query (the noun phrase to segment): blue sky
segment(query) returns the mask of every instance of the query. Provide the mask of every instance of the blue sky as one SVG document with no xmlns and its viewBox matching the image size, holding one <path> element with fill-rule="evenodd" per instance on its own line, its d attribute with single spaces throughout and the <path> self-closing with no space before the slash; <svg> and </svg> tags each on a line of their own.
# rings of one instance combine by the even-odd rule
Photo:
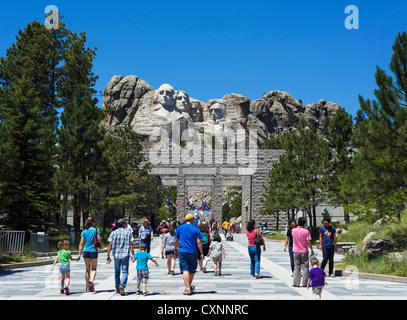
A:
<svg viewBox="0 0 407 320">
<path fill-rule="evenodd" d="M 169 83 L 177 90 L 185 90 L 191 97 L 204 101 L 222 97 L 229 93 L 239 93 L 253 100 L 260 98 L 264 93 L 274 90 L 286 91 L 305 104 L 316 102 L 321 99 L 338 103 L 354 116 L 359 108 L 358 94 L 371 99 L 376 88 L 374 76 L 377 65 L 387 71 L 392 54 L 392 46 L 398 33 L 406 30 L 407 1 L 401 0 L 375 1 L 333 0 L 288 1 L 276 0 L 230 1 L 226 0 L 188 1 L 119 1 L 3 1 L 0 16 L 0 56 L 4 56 L 7 48 L 14 42 L 17 32 L 33 20 L 44 22 L 45 18 L 44 10 L 47 5 L 56 5 L 60 11 L 68 28 L 77 33 L 86 32 L 89 46 L 98 48 L 93 71 L 98 75 L 97 90 L 103 90 L 113 75 L 136 75 L 146 81 L 156 89 L 163 83 Z M 345 8 L 349 5 L 356 5 L 359 10 L 359 30 L 349 30 L 345 28 Z"/>
</svg>

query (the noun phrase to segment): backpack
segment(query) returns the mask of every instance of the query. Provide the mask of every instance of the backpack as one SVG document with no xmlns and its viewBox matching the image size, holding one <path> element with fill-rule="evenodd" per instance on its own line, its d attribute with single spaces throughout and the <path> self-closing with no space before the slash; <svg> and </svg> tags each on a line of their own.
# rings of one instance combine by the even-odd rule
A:
<svg viewBox="0 0 407 320">
<path fill-rule="evenodd" d="M 203 247 L 208 247 L 209 245 L 209 238 L 208 233 L 204 232 L 206 233 L 202 233 L 202 243 Z"/>
</svg>

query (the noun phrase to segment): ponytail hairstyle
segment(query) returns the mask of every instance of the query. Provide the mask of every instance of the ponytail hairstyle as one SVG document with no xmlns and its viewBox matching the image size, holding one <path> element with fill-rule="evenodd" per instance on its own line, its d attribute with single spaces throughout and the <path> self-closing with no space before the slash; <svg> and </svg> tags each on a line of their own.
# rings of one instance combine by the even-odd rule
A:
<svg viewBox="0 0 407 320">
<path fill-rule="evenodd" d="M 92 226 L 92 223 L 96 221 L 95 220 L 93 217 L 88 217 L 85 222 L 84 224 L 84 228 L 87 229 Z"/>
<path fill-rule="evenodd" d="M 255 226 L 255 222 L 254 220 L 250 220 L 247 224 L 247 228 L 246 226 L 247 231 L 251 231 L 254 230 Z"/>
<path fill-rule="evenodd" d="M 213 239 L 213 241 L 221 242 L 222 241 L 220 235 L 217 233 L 215 233 Z"/>
<path fill-rule="evenodd" d="M 65 244 L 69 244 L 71 243 L 67 240 L 62 240 L 64 241 L 59 241 L 58 244 L 58 248 L 62 249 Z"/>
</svg>

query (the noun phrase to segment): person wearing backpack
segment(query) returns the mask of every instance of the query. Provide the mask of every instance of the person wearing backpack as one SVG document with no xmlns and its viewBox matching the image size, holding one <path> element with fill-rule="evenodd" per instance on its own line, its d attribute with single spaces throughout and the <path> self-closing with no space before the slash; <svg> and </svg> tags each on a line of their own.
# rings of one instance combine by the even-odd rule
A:
<svg viewBox="0 0 407 320">
<path fill-rule="evenodd" d="M 248 250 L 251 262 L 250 267 L 250 274 L 259 280 L 260 267 L 261 251 L 261 246 L 263 246 L 263 251 L 267 250 L 266 249 L 265 242 L 259 230 L 255 228 L 255 220 L 250 220 L 247 225 L 246 229 L 246 233 L 248 240 Z"/>
<path fill-rule="evenodd" d="M 203 254 L 204 258 L 203 260 L 199 260 L 200 271 L 201 271 L 206 274 L 206 266 L 208 261 L 207 257 L 209 250 L 210 245 L 211 243 L 211 239 L 208 226 L 204 223 L 199 224 L 199 229 L 201 233 L 202 239 Z"/>
</svg>

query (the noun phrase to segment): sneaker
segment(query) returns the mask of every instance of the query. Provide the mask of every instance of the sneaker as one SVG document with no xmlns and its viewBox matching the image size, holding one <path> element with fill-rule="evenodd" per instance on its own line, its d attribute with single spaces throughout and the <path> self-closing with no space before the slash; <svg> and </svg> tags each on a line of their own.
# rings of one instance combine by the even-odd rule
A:
<svg viewBox="0 0 407 320">
<path fill-rule="evenodd" d="M 60 294 L 64 294 L 64 289 L 61 289 L 60 292 Z"/>
<path fill-rule="evenodd" d="M 65 290 L 65 294 L 68 295 L 70 294 L 69 289 L 66 285 L 64 289 Z"/>
<path fill-rule="evenodd" d="M 136 293 L 138 295 L 142 292 L 139 290 L 137 290 Z"/>
<path fill-rule="evenodd" d="M 258 279 L 261 277 L 257 274 L 255 274 L 255 278 Z"/>
<path fill-rule="evenodd" d="M 171 271 L 172 276 L 173 275 L 175 275 L 175 272 L 173 268 Z"/>
<path fill-rule="evenodd" d="M 222 272 L 220 271 L 218 271 L 218 275 L 222 275 Z"/>
<path fill-rule="evenodd" d="M 219 275 L 218 271 L 215 271 L 214 274 L 214 276 L 218 276 Z"/>
<path fill-rule="evenodd" d="M 203 273 L 206 273 L 206 267 L 203 267 L 202 270 Z"/>
<path fill-rule="evenodd" d="M 95 290 L 93 282 L 89 282 L 89 292 L 95 292 Z"/>
<path fill-rule="evenodd" d="M 143 296 L 147 296 L 147 292 L 143 292 Z"/>
<path fill-rule="evenodd" d="M 120 285 L 119 288 L 120 295 L 124 296 L 125 294 L 124 286 L 122 285 Z"/>
</svg>

